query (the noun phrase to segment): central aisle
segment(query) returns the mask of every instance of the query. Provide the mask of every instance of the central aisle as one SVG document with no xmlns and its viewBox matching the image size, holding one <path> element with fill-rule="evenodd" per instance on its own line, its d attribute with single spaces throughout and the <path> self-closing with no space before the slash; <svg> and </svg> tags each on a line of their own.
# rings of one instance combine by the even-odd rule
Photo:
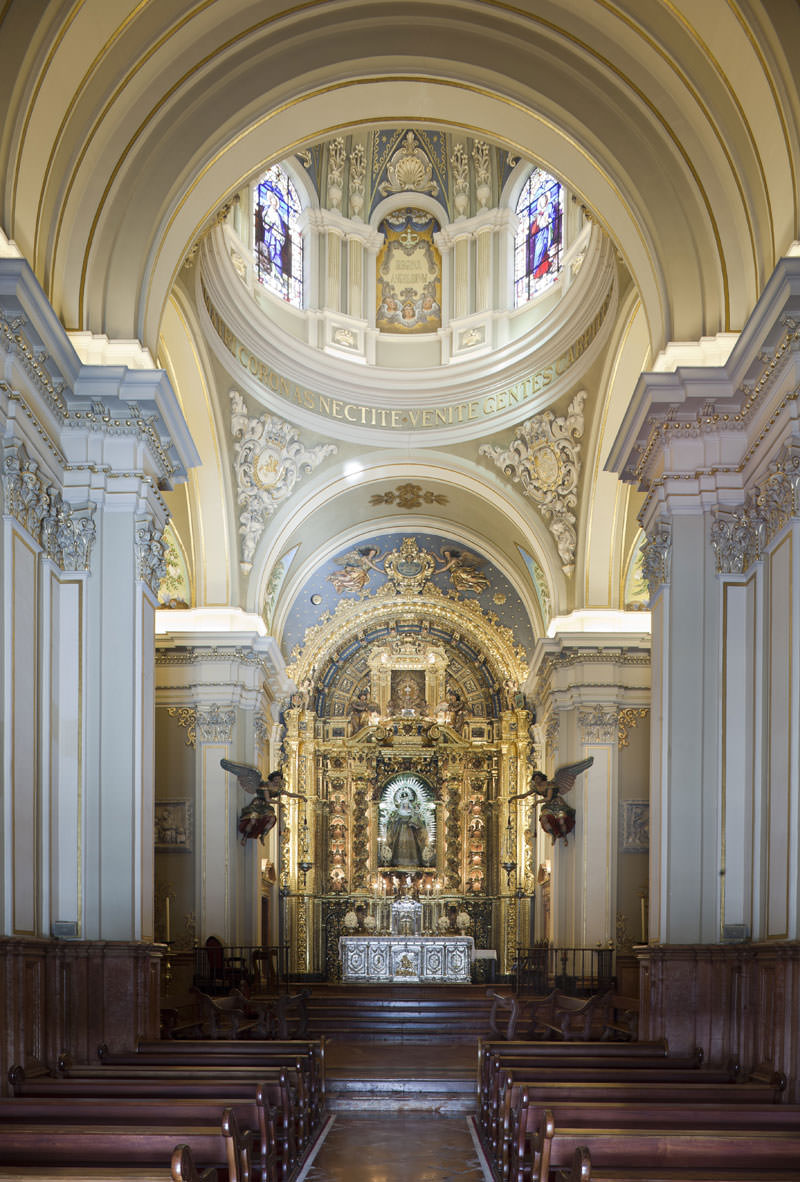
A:
<svg viewBox="0 0 800 1182">
<path fill-rule="evenodd" d="M 302 1182 L 449 1182 L 491 1182 L 491 1175 L 484 1173 L 466 1118 L 389 1112 L 385 1114 L 338 1114 L 314 1161 L 302 1175 Z"/>
</svg>

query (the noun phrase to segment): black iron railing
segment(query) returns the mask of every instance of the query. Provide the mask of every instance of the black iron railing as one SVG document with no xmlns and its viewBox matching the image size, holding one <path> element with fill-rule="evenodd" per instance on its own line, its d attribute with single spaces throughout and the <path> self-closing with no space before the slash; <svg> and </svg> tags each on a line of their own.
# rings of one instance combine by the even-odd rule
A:
<svg viewBox="0 0 800 1182">
<path fill-rule="evenodd" d="M 268 992 L 279 992 L 288 988 L 289 946 L 226 946 L 208 941 L 205 945 L 194 949 L 194 966 L 192 984 L 202 992 L 212 996 L 227 994 L 232 989 L 246 987 L 251 993 Z"/>
<path fill-rule="evenodd" d="M 571 995 L 587 995 L 608 990 L 615 986 L 615 950 L 611 948 L 567 948 L 543 945 L 518 949 L 515 970 L 515 988 L 517 993 L 525 995 L 544 995 L 555 989 Z"/>
</svg>

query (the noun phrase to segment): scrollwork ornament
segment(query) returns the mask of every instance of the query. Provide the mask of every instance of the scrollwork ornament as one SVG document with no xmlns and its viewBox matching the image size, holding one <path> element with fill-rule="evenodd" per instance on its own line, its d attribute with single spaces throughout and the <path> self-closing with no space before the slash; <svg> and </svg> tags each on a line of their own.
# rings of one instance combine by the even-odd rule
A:
<svg viewBox="0 0 800 1182">
<path fill-rule="evenodd" d="M 229 743 L 231 741 L 236 714 L 235 709 L 222 707 L 216 704 L 206 707 L 197 709 L 196 720 L 196 738 L 201 742 Z"/>
<path fill-rule="evenodd" d="M 584 427 L 583 406 L 587 395 L 585 391 L 578 391 L 570 404 L 567 415 L 558 417 L 548 410 L 520 424 L 515 437 L 506 449 L 485 444 L 480 447 L 479 454 L 489 457 L 513 482 L 521 485 L 524 494 L 531 499 L 547 522 L 555 541 L 565 574 L 573 575 L 577 540 L 575 509 L 577 505 L 577 491 L 581 468 L 580 443 Z"/>
<path fill-rule="evenodd" d="M 186 729 L 186 733 L 185 746 L 194 748 L 196 745 L 196 733 L 197 711 L 195 707 L 167 707 L 168 716 L 177 718 L 178 726 Z"/>
<path fill-rule="evenodd" d="M 619 712 L 616 707 L 608 707 L 601 705 L 597 705 L 588 709 L 580 710 L 578 719 L 583 735 L 583 743 L 588 744 L 602 744 L 618 742 L 619 734 Z"/>
<path fill-rule="evenodd" d="M 309 473 L 328 456 L 337 453 L 335 444 L 324 444 L 308 449 L 301 443 L 296 427 L 268 413 L 256 418 L 248 416 L 244 400 L 238 391 L 233 390 L 230 395 L 232 407 L 231 429 L 234 440 L 234 462 L 237 484 L 243 562 L 250 563 L 265 527 L 266 521 L 292 492 L 301 476 Z"/>
<path fill-rule="evenodd" d="M 167 548 L 163 540 L 164 531 L 156 528 L 150 519 L 141 519 L 136 523 L 135 544 L 137 576 L 157 596 L 160 584 L 167 572 L 166 561 Z"/>
<path fill-rule="evenodd" d="M 654 533 L 649 535 L 641 547 L 642 561 L 642 576 L 648 584 L 651 599 L 660 587 L 668 584 L 670 580 L 670 571 L 672 538 L 670 525 L 663 521 L 657 527 Z"/>
</svg>

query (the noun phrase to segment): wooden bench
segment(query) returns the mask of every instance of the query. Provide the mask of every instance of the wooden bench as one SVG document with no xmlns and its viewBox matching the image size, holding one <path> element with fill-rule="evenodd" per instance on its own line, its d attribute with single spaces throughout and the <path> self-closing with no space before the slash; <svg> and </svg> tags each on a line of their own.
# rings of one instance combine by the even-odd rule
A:
<svg viewBox="0 0 800 1182">
<path fill-rule="evenodd" d="M 740 1127 L 733 1129 L 585 1128 L 557 1127 L 549 1110 L 544 1113 L 538 1132 L 531 1143 L 531 1157 L 518 1175 L 517 1182 L 549 1182 L 551 1168 L 572 1166 L 576 1149 L 588 1147 L 592 1163 L 617 1167 L 649 1168 L 660 1163 L 680 1164 L 686 1170 L 721 1167 L 754 1170 L 767 1162 L 770 1168 L 795 1169 L 800 1161 L 800 1130 L 770 1129 L 763 1131 L 746 1127 L 746 1112 Z"/>
<path fill-rule="evenodd" d="M 610 991 L 599 1000 L 596 1015 L 599 1028 L 599 1037 L 603 1040 L 615 1039 L 633 1042 L 638 1038 L 639 1006 L 639 999 Z"/>
<path fill-rule="evenodd" d="M 251 1081 L 239 1082 L 151 1077 L 90 1079 L 71 1079 L 37 1076 L 27 1080 L 21 1068 L 13 1068 L 9 1075 L 16 1096 L 29 1098 L 35 1102 L 46 1098 L 79 1099 L 101 1097 L 135 1100 L 182 1103 L 200 1100 L 217 1105 L 218 1111 L 228 1104 L 238 1110 L 238 1103 L 252 1104 L 255 1087 Z M 275 1132 L 278 1173 L 282 1179 L 288 1179 L 300 1162 L 304 1150 L 297 1133 L 304 1126 L 297 1115 L 298 1095 L 284 1069 L 276 1069 L 262 1071 L 262 1080 L 255 1088 L 256 1103 L 262 1106 L 269 1138 L 269 1118 L 271 1113 Z M 259 1125 L 259 1133 L 263 1136 L 264 1131 Z"/>
<path fill-rule="evenodd" d="M 98 1047 L 98 1056 L 104 1068 L 139 1070 L 149 1066 L 181 1068 L 196 1066 L 200 1069 L 219 1068 L 226 1070 L 259 1071 L 262 1066 L 286 1066 L 302 1072 L 304 1080 L 304 1093 L 309 1103 L 312 1125 L 321 1119 L 325 1101 L 326 1083 L 325 1039 L 313 1040 L 271 1040 L 267 1042 L 242 1043 L 231 1040 L 211 1042 L 204 1040 L 185 1040 L 178 1043 L 141 1040 L 136 1051 L 125 1053 L 110 1053 L 105 1045 Z"/>
<path fill-rule="evenodd" d="M 488 1130 L 497 1124 L 501 1108 L 501 1095 L 511 1072 L 511 1079 L 523 1078 L 528 1082 L 555 1080 L 594 1082 L 599 1070 L 606 1082 L 626 1082 L 634 1077 L 641 1083 L 656 1082 L 665 1075 L 677 1082 L 690 1082 L 695 1079 L 700 1068 L 699 1058 L 663 1057 L 657 1053 L 651 1058 L 640 1055 L 628 1057 L 615 1054 L 605 1056 L 600 1048 L 615 1044 L 598 1044 L 592 1056 L 578 1057 L 573 1055 L 563 1058 L 542 1053 L 526 1054 L 522 1051 L 504 1054 L 496 1052 L 484 1057 L 479 1094 L 479 1111 L 481 1124 Z M 735 1068 L 723 1070 L 703 1070 L 703 1081 L 709 1083 L 731 1082 L 736 1076 Z"/>
<path fill-rule="evenodd" d="M 2 1154 L 7 1163 L 17 1166 L 82 1166 L 87 1165 L 160 1167 L 171 1161 L 177 1146 L 189 1145 L 193 1160 L 207 1167 L 226 1169 L 229 1182 L 248 1182 L 251 1173 L 247 1139 L 240 1131 L 233 1111 L 225 1108 L 221 1121 L 213 1125 L 153 1125 L 149 1127 L 106 1124 L 92 1120 L 91 1105 L 87 1104 L 86 1119 L 79 1123 L 5 1122 L 2 1128 Z"/>
<path fill-rule="evenodd" d="M 763 1164 L 753 1171 L 718 1164 L 709 1169 L 692 1169 L 690 1174 L 682 1164 L 628 1168 L 593 1166 L 588 1147 L 582 1146 L 575 1150 L 572 1167 L 569 1173 L 558 1171 L 557 1176 L 568 1182 L 688 1182 L 745 1182 L 797 1182 L 797 1169 L 775 1169 Z"/>
<path fill-rule="evenodd" d="M 69 1123 L 101 1122 L 106 1125 L 130 1124 L 149 1127 L 165 1124 L 176 1126 L 217 1125 L 225 1106 L 233 1111 L 240 1129 L 250 1130 L 249 1150 L 253 1165 L 260 1173 L 262 1182 L 278 1182 L 279 1140 L 277 1125 L 279 1114 L 265 1099 L 266 1085 L 261 1085 L 253 1097 L 237 1099 L 169 1097 L 169 1103 L 157 1097 L 116 1097 L 103 1092 L 91 1097 L 57 1095 L 29 1097 L 0 1098 L 0 1138 L 9 1121 L 53 1125 Z"/>
<path fill-rule="evenodd" d="M 591 1037 L 596 1011 L 604 995 L 596 994 L 586 998 L 578 998 L 555 989 L 546 997 L 526 1003 L 528 1032 L 531 1039 L 561 1040 L 568 1041 L 579 1040 L 588 1041 Z"/>
<path fill-rule="evenodd" d="M 631 1103 L 582 1102 L 574 1103 L 567 1101 L 558 1105 L 532 1103 L 524 1096 L 514 1134 L 509 1170 L 501 1175 L 521 1182 L 531 1177 L 531 1142 L 539 1135 L 548 1115 L 556 1127 L 587 1128 L 587 1137 L 593 1128 L 618 1129 L 711 1130 L 738 1129 L 744 1126 L 754 1131 L 765 1132 L 783 1130 L 800 1134 L 800 1106 L 706 1104 L 695 1104 L 678 1101 L 666 1104 L 640 1099 Z"/>
<path fill-rule="evenodd" d="M 76 1096 L 110 1095 L 136 1097 L 217 1098 L 227 1103 L 235 1099 L 251 1099 L 261 1087 L 265 1107 L 274 1111 L 279 1169 L 286 1179 L 310 1146 L 321 1123 L 321 1111 L 314 1108 L 308 1089 L 307 1065 L 297 1059 L 293 1064 L 254 1065 L 248 1069 L 231 1068 L 225 1065 L 214 1067 L 144 1064 L 137 1067 L 69 1067 L 62 1056 L 61 1068 L 64 1073 L 54 1079 L 40 1076 L 27 1080 L 21 1068 L 12 1069 L 9 1076 L 15 1094 L 33 1097 L 70 1094 Z"/>
<path fill-rule="evenodd" d="M 490 988 L 487 992 L 487 996 L 492 1002 L 489 1018 L 489 1026 L 491 1035 L 496 1038 L 505 1037 L 506 1041 L 510 1041 L 515 1038 L 519 1009 L 519 1003 L 513 995 L 500 995 Z M 505 1033 L 500 1031 L 497 1020 L 498 1012 L 508 1013 L 508 1017 L 505 1021 Z"/>
<path fill-rule="evenodd" d="M 212 1168 L 198 1171 L 188 1145 L 178 1145 L 173 1151 L 168 1167 L 85 1165 L 59 1165 L 7 1166 L 0 1163 L 0 1182 L 217 1182 L 217 1170 Z"/>
</svg>

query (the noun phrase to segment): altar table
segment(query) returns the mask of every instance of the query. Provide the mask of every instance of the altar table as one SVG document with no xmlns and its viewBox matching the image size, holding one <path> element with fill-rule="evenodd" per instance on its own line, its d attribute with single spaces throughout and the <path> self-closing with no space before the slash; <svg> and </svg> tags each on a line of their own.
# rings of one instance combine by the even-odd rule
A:
<svg viewBox="0 0 800 1182">
<path fill-rule="evenodd" d="M 469 983 L 471 979 L 471 965 L 474 954 L 474 940 L 467 936 L 342 936 L 338 942 L 344 982 L 381 983 L 418 983 L 422 982 Z"/>
</svg>

